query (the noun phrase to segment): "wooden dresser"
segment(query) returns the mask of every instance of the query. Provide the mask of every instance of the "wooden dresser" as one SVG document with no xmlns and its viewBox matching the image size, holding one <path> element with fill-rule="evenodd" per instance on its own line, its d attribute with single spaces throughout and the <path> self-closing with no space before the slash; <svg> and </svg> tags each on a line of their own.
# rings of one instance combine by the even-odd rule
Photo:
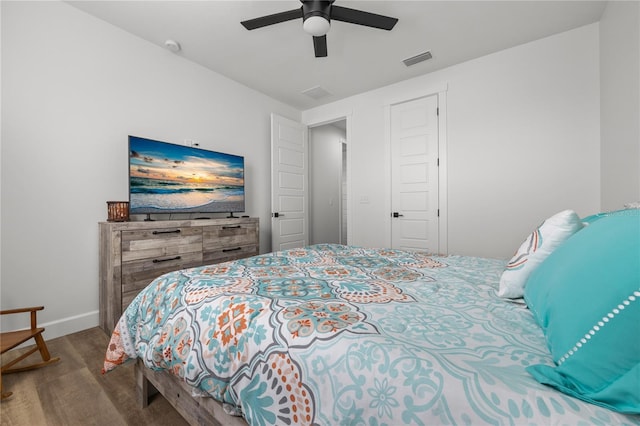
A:
<svg viewBox="0 0 640 426">
<path fill-rule="evenodd" d="M 139 292 L 157 277 L 165 273 L 185 268 L 217 263 L 257 255 L 259 251 L 259 220 L 255 218 L 229 218 L 225 219 L 177 220 L 142 222 L 99 222 L 99 316 L 100 326 L 110 334 L 123 312 Z"/>
</svg>

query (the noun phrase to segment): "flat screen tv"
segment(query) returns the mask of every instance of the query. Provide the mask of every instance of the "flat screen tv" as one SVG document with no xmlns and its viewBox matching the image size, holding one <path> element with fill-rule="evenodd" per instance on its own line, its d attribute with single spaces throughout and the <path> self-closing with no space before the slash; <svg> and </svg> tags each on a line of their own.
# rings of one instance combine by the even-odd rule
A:
<svg viewBox="0 0 640 426">
<path fill-rule="evenodd" d="M 245 211 L 244 157 L 192 147 L 152 140 L 129 135 L 129 206 L 131 214 L 190 213 L 226 213 L 241 212 Z"/>
</svg>

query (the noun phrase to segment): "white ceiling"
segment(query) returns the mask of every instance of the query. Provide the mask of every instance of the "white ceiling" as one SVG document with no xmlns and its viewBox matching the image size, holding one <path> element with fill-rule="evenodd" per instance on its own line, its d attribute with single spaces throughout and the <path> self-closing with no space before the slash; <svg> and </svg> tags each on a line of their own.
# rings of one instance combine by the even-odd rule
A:
<svg viewBox="0 0 640 426">
<path fill-rule="evenodd" d="M 335 21 L 327 37 L 328 58 L 314 58 L 312 37 L 303 32 L 301 19 L 250 31 L 241 26 L 241 21 L 300 7 L 299 0 L 275 1 L 147 1 L 68 1 L 73 6 L 160 46 L 168 39 L 177 40 L 183 48 L 178 55 L 288 104 L 303 110 L 437 70 L 494 52 L 598 21 L 606 6 L 606 1 L 580 0 L 558 1 L 482 1 L 347 1 L 337 0 L 337 5 L 399 18 L 398 23 L 391 32 Z M 407 68 L 401 61 L 428 50 L 432 51 L 433 59 Z M 331 94 L 316 101 L 300 92 L 318 85 Z"/>
</svg>

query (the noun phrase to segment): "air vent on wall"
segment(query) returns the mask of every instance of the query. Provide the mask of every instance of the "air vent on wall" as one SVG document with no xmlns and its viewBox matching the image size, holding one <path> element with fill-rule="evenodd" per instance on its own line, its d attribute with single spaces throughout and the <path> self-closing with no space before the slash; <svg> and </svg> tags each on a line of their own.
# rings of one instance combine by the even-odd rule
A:
<svg viewBox="0 0 640 426">
<path fill-rule="evenodd" d="M 403 62 L 407 67 L 432 58 L 432 55 L 430 51 L 425 52 L 417 55 L 407 59 L 403 60 Z"/>
<path fill-rule="evenodd" d="M 331 93 L 319 86 L 315 86 L 315 87 L 310 88 L 303 91 L 301 93 L 310 97 L 316 100 L 330 95 Z"/>
</svg>

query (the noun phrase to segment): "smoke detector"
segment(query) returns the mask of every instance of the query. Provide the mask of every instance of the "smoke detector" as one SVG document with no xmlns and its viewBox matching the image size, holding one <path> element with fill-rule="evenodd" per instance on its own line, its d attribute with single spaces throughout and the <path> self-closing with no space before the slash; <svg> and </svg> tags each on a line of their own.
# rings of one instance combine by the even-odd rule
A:
<svg viewBox="0 0 640 426">
<path fill-rule="evenodd" d="M 165 47 L 172 52 L 174 52 L 175 53 L 180 51 L 181 50 L 181 46 L 180 45 L 177 41 L 173 40 L 166 40 L 165 43 Z"/>
</svg>

